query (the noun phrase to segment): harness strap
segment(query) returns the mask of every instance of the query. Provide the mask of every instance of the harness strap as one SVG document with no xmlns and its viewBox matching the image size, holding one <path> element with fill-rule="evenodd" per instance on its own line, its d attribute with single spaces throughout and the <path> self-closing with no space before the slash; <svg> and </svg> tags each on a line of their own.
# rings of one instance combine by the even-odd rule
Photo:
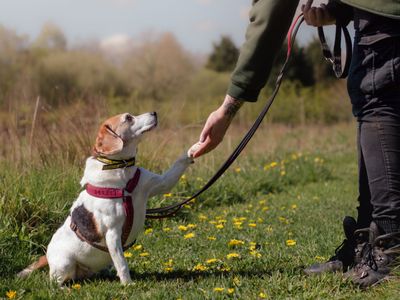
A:
<svg viewBox="0 0 400 300">
<path fill-rule="evenodd" d="M 124 208 L 125 216 L 125 220 L 122 228 L 121 241 L 122 246 L 124 251 L 132 246 L 136 242 L 134 241 L 129 244 L 124 246 L 124 245 L 128 238 L 133 226 L 134 215 L 133 200 L 131 194 L 134 190 L 139 182 L 140 176 L 140 169 L 138 168 L 135 173 L 133 177 L 128 182 L 124 189 L 110 188 L 97 187 L 89 184 L 86 185 L 86 190 L 88 194 L 97 198 L 106 199 L 118 199 L 122 198 L 123 200 L 122 204 Z M 93 242 L 87 239 L 79 230 L 78 226 L 71 220 L 70 228 L 75 232 L 79 239 L 88 243 L 92 246 L 98 249 L 103 251 L 108 252 L 108 248 Z M 130 193 L 127 196 L 126 192 Z"/>
</svg>

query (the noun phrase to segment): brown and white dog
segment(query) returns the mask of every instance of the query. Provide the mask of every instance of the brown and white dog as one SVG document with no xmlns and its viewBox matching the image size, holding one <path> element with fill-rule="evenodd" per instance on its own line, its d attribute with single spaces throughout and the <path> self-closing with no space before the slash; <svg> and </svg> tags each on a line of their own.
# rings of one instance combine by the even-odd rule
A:
<svg viewBox="0 0 400 300">
<path fill-rule="evenodd" d="M 18 274 L 21 277 L 25 277 L 35 270 L 49 264 L 50 278 L 62 285 L 65 281 L 86 278 L 107 267 L 113 263 L 122 284 L 127 284 L 131 282 L 128 264 L 123 253 L 123 231 L 127 218 L 127 213 L 123 198 L 109 197 L 98 197 L 88 192 L 87 188 L 81 192 L 70 210 L 70 214 L 62 225 L 53 236 L 47 248 L 47 254 Z M 89 185 L 95 187 L 99 190 L 114 191 L 118 189 L 128 194 L 128 198 L 131 203 L 133 218 L 130 228 L 125 237 L 125 245 L 133 243 L 144 226 L 147 200 L 152 196 L 168 192 L 177 182 L 185 170 L 193 161 L 190 150 L 177 160 L 170 169 L 161 175 L 154 174 L 146 170 L 127 163 L 136 156 L 137 146 L 144 134 L 157 126 L 157 113 L 150 113 L 134 116 L 128 113 L 124 113 L 113 117 L 105 121 L 100 127 L 94 149 L 96 155 L 92 156 L 87 159 L 83 177 L 80 183 L 83 187 Z M 140 172 L 136 187 L 131 193 L 126 191 L 127 183 Z M 117 168 L 105 169 L 104 159 L 117 164 Z M 88 240 L 93 240 L 93 235 L 98 247 L 94 247 Z M 77 223 L 81 234 L 77 234 L 76 225 Z M 119 161 L 123 167 L 118 166 Z M 107 249 L 104 252 L 100 248 Z"/>
</svg>

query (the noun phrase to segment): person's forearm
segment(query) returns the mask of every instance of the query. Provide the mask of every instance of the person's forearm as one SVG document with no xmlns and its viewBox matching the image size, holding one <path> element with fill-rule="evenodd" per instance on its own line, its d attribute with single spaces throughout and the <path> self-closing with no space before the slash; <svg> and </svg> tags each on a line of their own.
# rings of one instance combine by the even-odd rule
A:
<svg viewBox="0 0 400 300">
<path fill-rule="evenodd" d="M 259 0 L 254 2 L 253 6 L 250 12 L 250 23 L 247 29 L 246 40 L 241 49 L 239 59 L 235 69 L 232 75 L 231 82 L 227 93 L 234 98 L 245 101 L 256 101 L 261 90 L 265 85 L 271 70 L 273 62 L 282 45 L 284 39 L 292 20 L 299 0 Z"/>
<path fill-rule="evenodd" d="M 231 120 L 233 119 L 237 112 L 241 107 L 243 105 L 243 101 L 239 100 L 236 99 L 228 95 L 227 95 L 224 100 L 220 108 L 223 114 L 226 116 Z"/>
</svg>

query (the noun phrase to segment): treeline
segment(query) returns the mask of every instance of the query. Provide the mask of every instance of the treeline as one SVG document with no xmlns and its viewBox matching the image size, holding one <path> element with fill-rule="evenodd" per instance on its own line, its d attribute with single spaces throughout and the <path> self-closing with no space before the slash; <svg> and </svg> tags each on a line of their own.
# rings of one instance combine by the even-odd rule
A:
<svg viewBox="0 0 400 300">
<path fill-rule="evenodd" d="M 39 35 L 35 40 L 0 26 L 0 112 L 17 112 L 19 116 L 25 111 L 27 116 L 31 114 L 35 101 L 39 96 L 42 110 L 53 112 L 73 106 L 104 106 L 108 114 L 115 111 L 157 109 L 165 112 L 166 122 L 185 123 L 202 122 L 211 110 L 218 106 L 224 96 L 229 80 L 229 73 L 233 69 L 239 50 L 228 37 L 222 37 L 220 41 L 214 44 L 213 50 L 208 57 L 197 57 L 186 51 L 171 33 L 152 35 L 143 35 L 143 39 L 115 52 L 104 49 L 99 42 L 94 41 L 71 47 L 62 31 L 55 24 L 46 24 Z M 349 120 L 350 116 L 344 84 L 333 79 L 329 65 L 323 61 L 319 44 L 315 41 L 304 47 L 296 47 L 292 61 L 287 74 L 287 78 L 269 119 L 270 121 L 292 124 L 319 123 L 330 123 Z M 262 104 L 262 98 L 257 104 L 247 105 L 239 117 L 239 122 L 249 122 L 254 118 Z M 272 84 L 285 54 L 285 48 L 276 61 L 271 80 Z M 270 82 L 263 93 L 263 99 L 270 91 Z"/>
</svg>

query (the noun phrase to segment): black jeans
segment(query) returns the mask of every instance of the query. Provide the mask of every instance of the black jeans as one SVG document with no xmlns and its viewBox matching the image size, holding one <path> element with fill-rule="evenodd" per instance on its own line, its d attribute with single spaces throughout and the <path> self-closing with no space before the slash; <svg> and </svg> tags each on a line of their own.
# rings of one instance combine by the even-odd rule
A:
<svg viewBox="0 0 400 300">
<path fill-rule="evenodd" d="M 353 112 L 358 121 L 359 184 L 359 191 L 358 224 L 360 228 L 369 226 L 371 220 L 392 220 L 400 223 L 400 37 L 391 37 L 368 44 L 362 44 L 356 33 L 353 57 L 348 80 L 348 89 L 353 107 Z"/>
</svg>

